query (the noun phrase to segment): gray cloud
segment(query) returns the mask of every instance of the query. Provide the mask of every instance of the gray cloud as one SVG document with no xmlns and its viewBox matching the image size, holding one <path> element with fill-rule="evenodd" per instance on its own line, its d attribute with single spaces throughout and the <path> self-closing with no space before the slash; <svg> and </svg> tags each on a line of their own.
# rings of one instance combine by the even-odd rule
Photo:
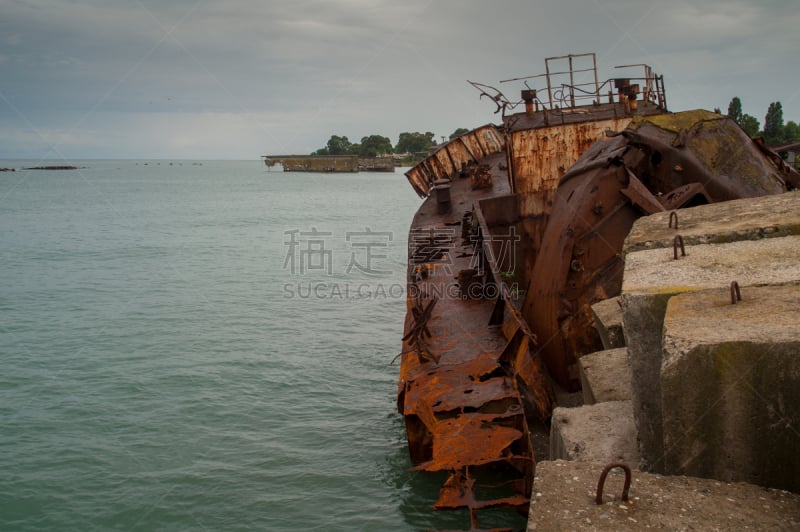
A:
<svg viewBox="0 0 800 532">
<path fill-rule="evenodd" d="M 647 62 L 666 77 L 671 109 L 726 107 L 732 95 L 741 97 L 746 111 L 762 120 L 770 101 L 782 100 L 785 119 L 800 120 L 800 98 L 793 68 L 799 18 L 791 2 L 676 0 L 670 3 L 610 0 L 546 2 L 514 1 L 492 2 L 348 0 L 291 2 L 205 1 L 10 0 L 4 3 L 0 34 L 0 157 L 186 157 L 255 158 L 263 153 L 312 151 L 323 144 L 332 133 L 348 135 L 352 140 L 377 132 L 395 140 L 400 131 L 418 130 L 447 135 L 458 127 L 473 127 L 498 119 L 493 110 L 464 80 L 471 79 L 498 86 L 514 98 L 522 83 L 497 84 L 500 79 L 542 72 L 544 56 L 597 51 L 602 77 L 614 76 L 613 65 Z"/>
</svg>

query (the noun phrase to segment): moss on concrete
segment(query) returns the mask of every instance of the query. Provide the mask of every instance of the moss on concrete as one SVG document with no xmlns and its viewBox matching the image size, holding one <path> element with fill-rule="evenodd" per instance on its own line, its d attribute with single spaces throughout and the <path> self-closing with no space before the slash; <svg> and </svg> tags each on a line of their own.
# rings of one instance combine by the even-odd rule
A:
<svg viewBox="0 0 800 532">
<path fill-rule="evenodd" d="M 721 120 L 725 118 L 724 116 L 701 109 L 677 113 L 656 115 L 644 117 L 638 117 L 631 123 L 630 128 L 636 130 L 646 123 L 652 124 L 664 130 L 674 133 L 679 133 L 683 131 L 687 131 L 700 122 L 712 120 Z"/>
</svg>

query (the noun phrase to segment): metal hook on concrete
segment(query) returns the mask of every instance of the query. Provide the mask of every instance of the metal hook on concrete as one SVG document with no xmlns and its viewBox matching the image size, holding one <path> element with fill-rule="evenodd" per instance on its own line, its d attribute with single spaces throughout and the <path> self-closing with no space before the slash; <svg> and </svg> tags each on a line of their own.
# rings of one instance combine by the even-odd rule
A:
<svg viewBox="0 0 800 532">
<path fill-rule="evenodd" d="M 677 231 L 678 227 L 678 216 L 676 211 L 672 211 L 670 214 L 669 221 L 669 228 L 673 228 L 673 224 L 672 223 L 674 217 L 675 223 L 674 227 Z"/>
<path fill-rule="evenodd" d="M 602 472 L 598 483 L 595 501 L 597 505 L 603 504 L 603 489 L 607 475 L 613 469 L 619 467 L 625 472 L 625 479 L 622 493 L 621 500 L 627 502 L 629 498 L 629 490 L 631 482 L 631 472 L 630 467 L 623 463 L 611 463 L 604 468 Z"/>
<path fill-rule="evenodd" d="M 730 286 L 731 300 L 731 304 L 736 304 L 737 300 L 742 301 L 740 288 L 737 281 L 732 281 Z"/>
<path fill-rule="evenodd" d="M 681 235 L 675 235 L 673 242 L 674 260 L 678 260 L 678 246 L 680 244 L 681 256 L 686 256 L 683 239 Z"/>
</svg>

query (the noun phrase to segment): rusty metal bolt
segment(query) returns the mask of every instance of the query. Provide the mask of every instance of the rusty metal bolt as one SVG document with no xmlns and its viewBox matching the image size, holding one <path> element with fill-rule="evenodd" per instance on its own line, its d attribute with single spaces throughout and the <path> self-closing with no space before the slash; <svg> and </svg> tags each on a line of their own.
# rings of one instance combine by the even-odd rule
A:
<svg viewBox="0 0 800 532">
<path fill-rule="evenodd" d="M 674 227 L 677 231 L 678 227 L 678 216 L 676 211 L 672 211 L 670 214 L 669 221 L 669 228 L 673 228 L 673 224 L 672 223 L 674 217 L 675 223 Z"/>
<path fill-rule="evenodd" d="M 621 468 L 625 473 L 625 479 L 622 493 L 621 500 L 627 502 L 629 499 L 629 490 L 631 482 L 631 470 L 625 463 L 611 463 L 604 468 L 598 482 L 595 501 L 597 505 L 603 504 L 603 489 L 607 475 L 613 468 Z"/>
<path fill-rule="evenodd" d="M 673 242 L 674 260 L 678 260 L 678 245 L 680 246 L 681 256 L 686 256 L 683 240 L 681 235 L 675 235 Z"/>
<path fill-rule="evenodd" d="M 732 281 L 730 286 L 731 300 L 731 304 L 736 304 L 737 300 L 740 301 L 742 300 L 741 295 L 740 288 L 737 281 Z"/>
</svg>

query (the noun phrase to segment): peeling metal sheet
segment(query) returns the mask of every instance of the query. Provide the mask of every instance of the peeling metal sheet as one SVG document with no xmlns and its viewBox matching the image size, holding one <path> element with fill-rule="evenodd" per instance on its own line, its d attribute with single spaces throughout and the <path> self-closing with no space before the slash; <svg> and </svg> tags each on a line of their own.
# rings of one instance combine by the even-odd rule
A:
<svg viewBox="0 0 800 532">
<path fill-rule="evenodd" d="M 458 470 L 465 467 L 485 464 L 500 461 L 512 457 L 509 448 L 523 437 L 523 433 L 520 429 L 498 425 L 493 422 L 502 416 L 493 414 L 472 414 L 459 416 L 439 422 L 433 428 L 433 455 L 431 460 L 415 467 L 416 470 L 438 471 Z M 510 416 L 521 416 L 522 412 L 518 407 Z"/>
<path fill-rule="evenodd" d="M 440 497 L 434 505 L 435 508 L 441 510 L 448 509 L 469 508 L 473 510 L 501 507 L 527 507 L 529 504 L 529 498 L 520 496 L 506 497 L 494 500 L 486 501 L 478 501 L 475 496 L 476 480 L 460 474 L 453 474 L 448 479 L 444 485 L 440 493 Z"/>
<path fill-rule="evenodd" d="M 515 401 L 517 396 L 512 383 L 506 378 L 497 377 L 483 382 L 460 378 L 465 374 L 459 371 L 450 371 L 448 376 L 452 379 L 441 378 L 438 373 L 420 381 L 414 381 L 407 392 L 407 404 L 411 405 L 418 404 L 424 395 L 425 402 L 431 404 L 434 412 L 459 411 L 465 409 L 479 409 L 496 402 L 502 402 L 510 399 Z M 415 413 L 413 406 L 406 412 Z"/>
</svg>

